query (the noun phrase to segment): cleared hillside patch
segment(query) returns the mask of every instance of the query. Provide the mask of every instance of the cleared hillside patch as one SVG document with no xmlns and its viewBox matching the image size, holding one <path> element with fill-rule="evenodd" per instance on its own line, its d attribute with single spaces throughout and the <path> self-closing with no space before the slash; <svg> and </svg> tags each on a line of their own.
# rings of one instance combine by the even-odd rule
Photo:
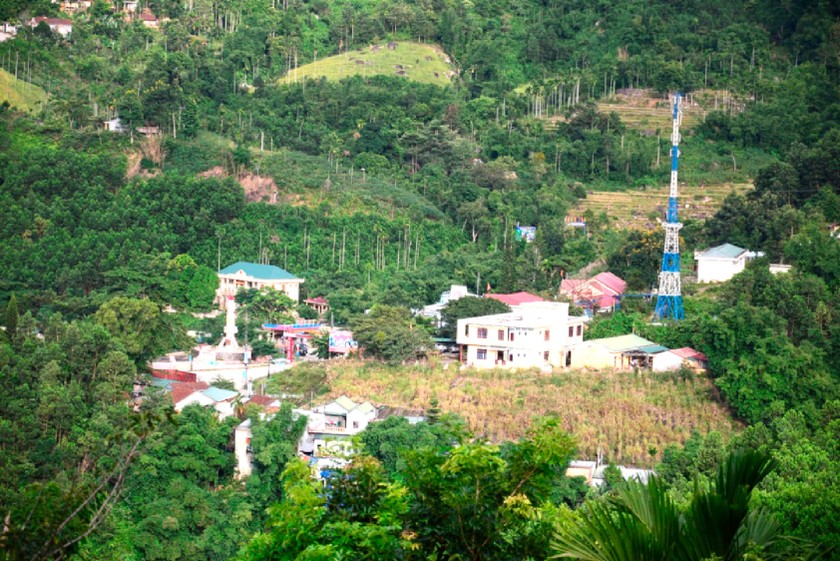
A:
<svg viewBox="0 0 840 561">
<path fill-rule="evenodd" d="M 449 84 L 457 72 L 450 59 L 438 46 L 408 42 L 383 42 L 322 59 L 291 70 L 278 81 L 282 84 L 295 83 L 306 78 L 315 79 L 323 77 L 334 81 L 353 76 L 362 76 L 383 75 L 403 77 L 416 81 L 444 86 Z"/>
<path fill-rule="evenodd" d="M 596 217 L 605 212 L 613 228 L 638 228 L 645 229 L 655 227 L 658 219 L 664 220 L 667 208 L 668 192 L 667 186 L 650 187 L 644 191 L 638 190 L 616 192 L 610 191 L 588 191 L 586 199 L 579 199 L 569 212 L 568 216 L 575 217 L 583 216 L 590 210 Z M 732 193 L 742 194 L 752 189 L 751 184 L 725 184 L 705 186 L 680 186 L 680 219 L 685 220 L 690 219 L 701 220 L 709 218 L 721 207 L 725 197 Z"/>
<path fill-rule="evenodd" d="M 47 94 L 43 89 L 33 84 L 15 78 L 14 75 L 0 69 L 0 103 L 7 100 L 11 106 L 16 108 L 21 111 L 29 112 L 36 111 L 42 108 L 47 100 Z"/>
<path fill-rule="evenodd" d="M 574 371 L 545 374 L 533 370 L 521 371 L 459 369 L 457 364 L 444 365 L 392 366 L 371 362 L 334 361 L 295 367 L 287 377 L 294 385 L 285 388 L 279 376 L 272 385 L 274 390 L 305 394 L 303 404 L 316 403 L 342 395 L 379 404 L 424 409 L 436 395 L 443 410 L 463 416 L 478 436 L 494 440 L 514 439 L 523 436 L 535 417 L 553 414 L 561 419 L 565 428 L 578 438 L 580 458 L 594 458 L 600 449 L 606 459 L 642 466 L 654 466 L 667 444 L 682 443 L 695 431 L 720 430 L 726 440 L 741 428 L 719 399 L 710 381 L 706 377 L 684 380 L 665 374 L 601 371 Z M 299 368 L 314 382 L 308 388 L 294 372 Z"/>
</svg>

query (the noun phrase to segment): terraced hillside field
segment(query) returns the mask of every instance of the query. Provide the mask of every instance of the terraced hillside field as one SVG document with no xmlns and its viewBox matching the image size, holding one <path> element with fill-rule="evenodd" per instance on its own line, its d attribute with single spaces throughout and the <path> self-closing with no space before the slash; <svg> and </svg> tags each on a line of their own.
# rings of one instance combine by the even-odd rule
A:
<svg viewBox="0 0 840 561">
<path fill-rule="evenodd" d="M 40 109 L 45 103 L 47 99 L 47 94 L 43 89 L 30 83 L 20 80 L 16 80 L 13 74 L 10 74 L 4 70 L 0 69 L 0 103 L 7 100 L 11 106 L 23 111 L 34 111 Z"/>
<path fill-rule="evenodd" d="M 457 70 L 452 64 L 449 57 L 438 46 L 411 42 L 391 42 L 372 45 L 315 61 L 292 70 L 280 79 L 281 84 L 297 82 L 304 79 L 325 77 L 329 80 L 339 80 L 347 77 L 359 75 L 365 76 L 380 75 L 400 76 L 411 80 L 444 86 L 450 83 L 452 78 L 457 75 Z"/>
<path fill-rule="evenodd" d="M 605 212 L 613 228 L 640 228 L 645 229 L 654 227 L 657 222 L 656 218 L 664 219 L 667 206 L 668 189 L 667 185 L 642 191 L 637 190 L 618 192 L 596 191 L 588 192 L 586 199 L 582 199 L 569 211 L 569 216 L 582 216 L 589 210 L 597 216 Z M 680 216 L 682 220 L 689 219 L 701 220 L 711 217 L 721 205 L 726 196 L 732 193 L 744 193 L 753 188 L 748 184 L 725 184 L 709 186 L 680 186 Z"/>
<path fill-rule="evenodd" d="M 603 113 L 615 112 L 628 128 L 653 135 L 658 130 L 662 132 L 663 138 L 669 138 L 672 122 L 672 99 L 648 89 L 627 89 L 620 91 L 614 96 L 597 103 L 598 110 Z M 728 108 L 739 112 L 743 107 L 743 101 L 731 98 L 727 92 L 714 90 L 700 90 L 683 97 L 681 127 L 683 131 L 687 130 L 702 122 L 708 112 Z M 543 118 L 545 129 L 552 130 L 565 118 L 561 115 L 550 114 Z"/>
<path fill-rule="evenodd" d="M 379 363 L 341 360 L 301 364 L 271 379 L 268 390 L 272 392 L 301 394 L 303 404 L 322 402 L 343 395 L 359 400 L 368 400 L 377 405 L 425 409 L 436 395 L 443 411 L 462 415 L 476 435 L 492 441 L 522 438 L 536 417 L 551 415 L 559 417 L 565 428 L 577 438 L 580 458 L 594 458 L 600 450 L 608 460 L 642 466 L 654 466 L 668 444 L 683 443 L 696 430 L 703 432 L 719 430 L 726 441 L 741 429 L 740 424 L 731 417 L 706 376 L 685 380 L 664 374 L 639 372 L 616 372 L 611 369 L 558 371 L 549 374 L 531 370 L 516 371 L 459 369 L 457 363 L 443 364 L 433 358 L 430 364 L 411 366 L 390 366 Z"/>
</svg>

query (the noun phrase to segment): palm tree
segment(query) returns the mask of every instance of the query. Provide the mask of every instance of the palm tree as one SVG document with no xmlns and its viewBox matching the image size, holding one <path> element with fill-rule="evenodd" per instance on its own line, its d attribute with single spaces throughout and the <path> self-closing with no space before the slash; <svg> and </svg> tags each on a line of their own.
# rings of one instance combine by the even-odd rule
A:
<svg viewBox="0 0 840 561">
<path fill-rule="evenodd" d="M 651 477 L 647 485 L 634 481 L 618 491 L 618 496 L 610 501 L 590 502 L 574 525 L 558 534 L 554 545 L 559 557 L 591 561 L 733 561 L 748 558 L 757 560 L 810 558 L 801 544 L 793 544 L 797 555 L 788 557 L 791 546 L 781 535 L 781 528 L 766 510 L 749 509 L 751 492 L 774 467 L 770 455 L 750 450 L 737 450 L 732 452 L 720 466 L 712 488 L 707 491 L 696 491 L 687 511 L 681 514 L 669 495 L 663 481 L 655 476 Z"/>
</svg>

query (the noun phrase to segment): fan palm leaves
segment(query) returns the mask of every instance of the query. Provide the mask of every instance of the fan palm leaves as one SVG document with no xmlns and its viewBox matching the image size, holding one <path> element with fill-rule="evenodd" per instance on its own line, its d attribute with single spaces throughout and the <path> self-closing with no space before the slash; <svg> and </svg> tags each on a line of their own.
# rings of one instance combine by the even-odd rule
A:
<svg viewBox="0 0 840 561">
<path fill-rule="evenodd" d="M 662 480 L 653 475 L 647 485 L 634 480 L 618 492 L 618 496 L 608 501 L 589 503 L 575 524 L 558 535 L 555 544 L 557 557 L 593 561 L 702 561 L 712 559 L 731 561 L 744 558 L 745 554 L 754 554 L 756 559 L 770 559 L 773 548 L 781 539 L 780 527 L 768 512 L 748 508 L 752 491 L 774 466 L 769 455 L 752 450 L 737 450 L 732 452 L 720 466 L 712 488 L 708 491 L 696 491 L 688 510 L 682 514 L 671 499 Z"/>
</svg>

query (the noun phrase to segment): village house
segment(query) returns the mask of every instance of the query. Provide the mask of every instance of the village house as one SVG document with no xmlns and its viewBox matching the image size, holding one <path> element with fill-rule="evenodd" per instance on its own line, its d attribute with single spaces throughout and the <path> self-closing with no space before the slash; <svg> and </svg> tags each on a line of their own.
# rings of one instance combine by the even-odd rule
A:
<svg viewBox="0 0 840 561">
<path fill-rule="evenodd" d="M 319 297 L 309 298 L 304 300 L 304 303 L 312 307 L 319 316 L 326 314 L 329 309 L 329 305 L 327 300 L 321 296 L 317 296 Z"/>
<path fill-rule="evenodd" d="M 684 359 L 667 348 L 634 334 L 628 334 L 614 337 L 595 339 L 585 341 L 576 348 L 577 356 L 576 366 L 588 368 L 613 368 L 619 370 L 634 368 L 650 369 L 656 371 L 677 370 L 682 364 Z"/>
<path fill-rule="evenodd" d="M 744 270 L 747 262 L 752 259 L 763 256 L 762 252 L 753 252 L 728 243 L 701 251 L 695 251 L 694 257 L 696 261 L 697 283 L 725 282 Z"/>
<path fill-rule="evenodd" d="M 779 263 L 771 263 L 769 266 L 769 272 L 774 275 L 779 274 L 789 273 L 792 269 L 792 265 Z"/>
<path fill-rule="evenodd" d="M 152 29 L 159 29 L 160 23 L 157 17 L 151 12 L 151 11 L 147 10 L 140 14 L 139 19 L 145 27 Z"/>
<path fill-rule="evenodd" d="M 370 402 L 357 403 L 345 396 L 341 396 L 333 401 L 310 410 L 300 409 L 293 409 L 293 415 L 307 417 L 307 426 L 298 446 L 298 452 L 311 459 L 318 473 L 323 469 L 338 467 L 346 463 L 347 459 L 354 453 L 352 437 L 360 433 L 372 422 L 377 419 L 377 410 Z M 237 463 L 237 477 L 241 479 L 250 475 L 252 470 L 253 451 L 251 447 L 252 429 L 250 420 L 246 420 L 237 427 L 234 438 L 234 444 Z"/>
<path fill-rule="evenodd" d="M 65 38 L 69 37 L 73 30 L 73 25 L 70 20 L 59 18 L 51 18 L 40 16 L 32 18 L 29 22 L 29 26 L 34 29 L 36 27 L 42 22 L 49 26 L 50 30 L 61 35 L 61 36 Z"/>
<path fill-rule="evenodd" d="M 17 27 L 7 22 L 3 22 L 0 26 L 0 43 L 14 38 L 17 34 Z"/>
<path fill-rule="evenodd" d="M 376 408 L 368 402 L 357 403 L 345 396 L 341 396 L 334 401 L 314 409 L 308 415 L 309 419 L 305 435 L 301 442 L 300 452 L 317 456 L 329 441 L 340 440 L 346 440 L 364 430 L 376 417 Z"/>
<path fill-rule="evenodd" d="M 103 129 L 108 132 L 123 133 L 127 131 L 127 127 L 123 124 L 118 116 L 115 116 L 114 118 L 107 120 L 103 122 Z"/>
<path fill-rule="evenodd" d="M 249 398 L 246 398 L 242 401 L 244 406 L 256 406 L 262 413 L 269 414 L 275 413 L 280 410 L 281 402 L 280 397 L 266 395 L 254 395 Z"/>
<path fill-rule="evenodd" d="M 588 460 L 572 460 L 567 467 L 565 474 L 567 478 L 579 477 L 583 477 L 588 485 L 592 486 L 595 475 L 598 465 L 596 461 Z"/>
<path fill-rule="evenodd" d="M 588 485 L 592 487 L 599 487 L 605 484 L 604 473 L 609 464 L 605 464 L 589 460 L 572 460 L 566 470 L 566 476 L 570 478 L 575 477 L 583 477 Z M 635 479 L 642 483 L 647 483 L 650 476 L 655 474 L 653 470 L 635 468 L 618 465 L 617 467 L 622 475 L 623 479 L 627 481 Z"/>
<path fill-rule="evenodd" d="M 560 294 L 571 299 L 574 305 L 585 309 L 590 316 L 595 312 L 603 312 L 612 311 L 620 305 L 621 296 L 626 292 L 627 284 L 624 280 L 610 272 L 603 272 L 589 279 L 565 279 L 561 281 Z"/>
<path fill-rule="evenodd" d="M 684 364 L 696 372 L 705 372 L 708 368 L 708 357 L 703 353 L 689 347 L 682 347 L 684 348 L 673 349 L 671 352 L 682 358 Z"/>
<path fill-rule="evenodd" d="M 268 288 L 283 292 L 297 304 L 299 300 L 300 285 L 305 281 L 276 266 L 239 261 L 219 271 L 219 287 L 217 291 L 217 301 L 222 305 L 228 296 L 234 296 L 241 289 L 256 289 L 260 290 Z"/>
<path fill-rule="evenodd" d="M 569 317 L 569 303 L 541 302 L 527 302 L 513 306 L 511 312 L 478 317 L 459 319 L 457 329 L 457 342 L 459 346 L 461 360 L 464 364 L 478 368 L 546 368 L 575 366 L 572 355 L 573 348 L 582 341 L 585 317 Z"/>
<path fill-rule="evenodd" d="M 234 402 L 239 395 L 238 392 L 224 389 L 213 386 L 208 387 L 206 383 L 198 382 L 194 383 L 177 383 L 172 386 L 172 397 L 175 410 L 180 413 L 186 406 L 197 404 L 204 407 L 211 407 L 217 412 L 220 419 L 224 419 L 234 415 Z M 199 384 L 206 387 L 198 389 Z"/>
<path fill-rule="evenodd" d="M 71 15 L 81 10 L 85 10 L 91 7 L 93 2 L 90 0 L 81 0 L 77 1 L 61 0 L 63 1 L 55 0 L 51 0 L 51 4 L 59 4 L 60 11 Z"/>
<path fill-rule="evenodd" d="M 425 306 L 419 310 L 419 314 L 424 317 L 432 319 L 435 327 L 439 328 L 443 326 L 441 318 L 441 310 L 451 301 L 466 297 L 475 296 L 470 293 L 465 285 L 456 285 L 452 284 L 449 290 L 442 292 L 438 302 Z"/>
</svg>

